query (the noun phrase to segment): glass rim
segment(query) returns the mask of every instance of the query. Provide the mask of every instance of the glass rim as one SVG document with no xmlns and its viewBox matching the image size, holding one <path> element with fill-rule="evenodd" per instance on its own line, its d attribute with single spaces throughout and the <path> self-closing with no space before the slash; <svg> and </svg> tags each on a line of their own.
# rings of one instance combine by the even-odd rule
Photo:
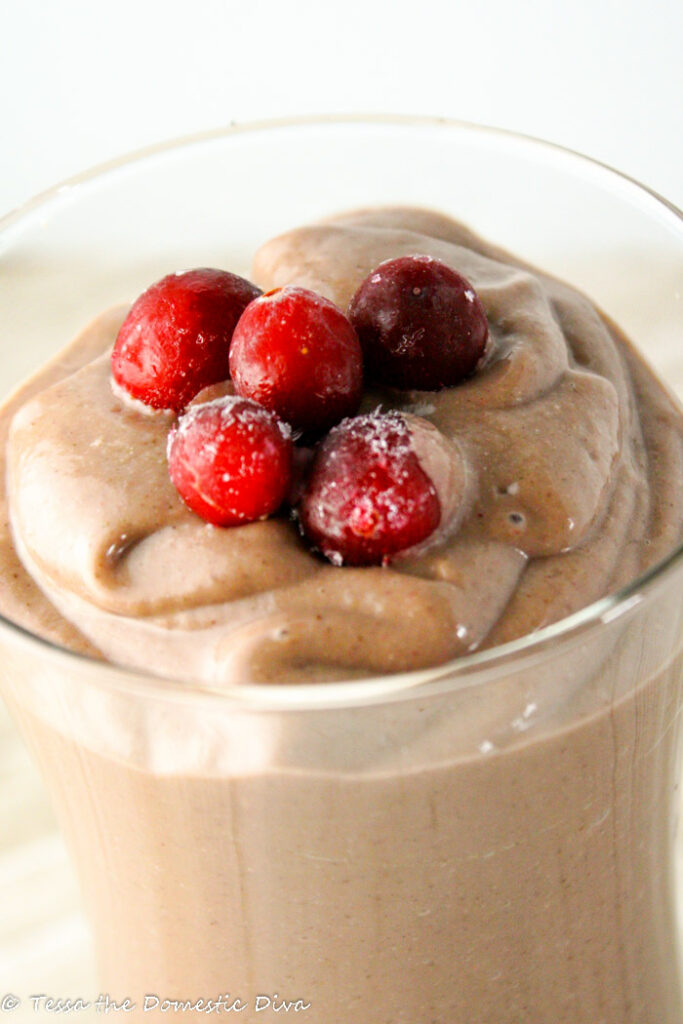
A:
<svg viewBox="0 0 683 1024">
<path fill-rule="evenodd" d="M 196 681 L 170 679 L 149 669 L 138 669 L 117 662 L 101 660 L 50 641 L 0 614 L 0 631 L 49 653 L 54 659 L 93 671 L 93 684 L 121 690 L 145 693 L 170 700 L 208 700 L 250 711 L 293 711 L 333 709 L 407 699 L 418 699 L 477 684 L 477 674 L 506 668 L 513 659 L 521 663 L 546 652 L 550 644 L 583 638 L 586 633 L 621 618 L 641 604 L 658 585 L 683 567 L 683 541 L 667 555 L 622 588 L 549 625 L 504 644 L 458 657 L 442 664 L 405 673 L 375 675 L 341 681 L 287 684 L 275 683 L 243 683 L 219 687 Z M 312 115 L 242 122 L 166 140 L 134 150 L 69 177 L 34 196 L 0 218 L 0 236 L 27 216 L 69 191 L 155 157 L 234 136 L 283 129 L 311 128 L 343 125 L 406 128 L 432 128 L 519 142 L 548 154 L 560 155 L 626 183 L 657 202 L 683 223 L 683 211 L 653 189 L 613 167 L 571 148 L 508 129 L 437 116 L 389 114 Z"/>
</svg>

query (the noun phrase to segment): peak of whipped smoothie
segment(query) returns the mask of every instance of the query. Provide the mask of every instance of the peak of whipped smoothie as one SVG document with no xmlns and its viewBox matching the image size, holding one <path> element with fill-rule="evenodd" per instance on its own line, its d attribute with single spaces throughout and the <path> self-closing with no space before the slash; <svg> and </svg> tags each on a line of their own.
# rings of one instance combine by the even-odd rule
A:
<svg viewBox="0 0 683 1024">
<path fill-rule="evenodd" d="M 539 629 L 613 591 L 667 553 L 680 538 L 683 509 L 682 420 L 678 409 L 626 341 L 583 295 L 475 236 L 468 228 L 436 212 L 406 208 L 354 211 L 268 240 L 255 255 L 252 279 L 264 293 L 290 284 L 323 295 L 345 312 L 362 282 L 382 262 L 425 255 L 451 268 L 475 289 L 486 315 L 489 340 L 476 372 L 456 385 L 431 391 L 364 384 L 359 414 L 398 412 L 415 425 L 416 445 L 426 429 L 444 440 L 434 450 L 456 452 L 457 473 L 433 460 L 439 503 L 448 526 L 383 567 L 332 566 L 311 552 L 287 515 L 228 529 L 212 527 L 184 506 L 169 478 L 165 448 L 173 413 L 146 414 L 111 390 L 110 352 L 127 310 L 104 313 L 73 342 L 67 357 L 29 384 L 2 412 L 5 430 L 11 418 L 7 448 L 7 501 L 10 529 L 0 539 L 1 557 L 11 569 L 0 592 L 0 605 L 12 618 L 50 638 L 133 667 L 216 686 L 247 682 L 296 682 L 341 679 L 426 668 Z"/>
</svg>

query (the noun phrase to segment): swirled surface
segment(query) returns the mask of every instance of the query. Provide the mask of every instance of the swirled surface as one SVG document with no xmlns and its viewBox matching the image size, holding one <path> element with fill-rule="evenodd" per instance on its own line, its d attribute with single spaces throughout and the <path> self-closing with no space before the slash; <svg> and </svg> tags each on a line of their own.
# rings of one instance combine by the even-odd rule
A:
<svg viewBox="0 0 683 1024">
<path fill-rule="evenodd" d="M 290 232 L 265 244 L 255 256 L 253 279 L 264 289 L 292 282 L 316 289 L 345 309 L 358 284 L 381 260 L 413 252 L 430 254 L 462 272 L 478 291 L 489 318 L 490 340 L 484 364 L 467 383 L 435 393 L 376 390 L 364 394 L 363 410 L 398 408 L 428 420 L 457 448 L 466 468 L 468 499 L 456 533 L 420 554 L 396 560 L 389 568 L 356 569 L 330 566 L 309 552 L 286 516 L 227 530 L 209 526 L 184 507 L 168 477 L 165 449 L 171 414 L 150 415 L 126 403 L 111 390 L 108 353 L 126 310 L 109 311 L 88 327 L 62 359 L 38 375 L 3 412 L 3 431 L 11 424 L 7 449 L 8 523 L 0 536 L 0 610 L 41 634 L 121 663 L 213 684 L 334 679 L 408 670 L 439 664 L 472 650 L 513 639 L 559 619 L 622 585 L 665 554 L 680 538 L 683 501 L 681 413 L 625 341 L 582 295 L 490 246 L 462 226 L 439 214 L 414 209 L 365 210 Z"/>
</svg>

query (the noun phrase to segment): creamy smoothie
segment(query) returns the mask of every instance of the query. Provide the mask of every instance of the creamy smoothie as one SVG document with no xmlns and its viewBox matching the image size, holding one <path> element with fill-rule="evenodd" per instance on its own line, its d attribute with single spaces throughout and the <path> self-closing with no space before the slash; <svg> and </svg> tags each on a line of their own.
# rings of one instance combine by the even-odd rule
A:
<svg viewBox="0 0 683 1024">
<path fill-rule="evenodd" d="M 151 696 L 87 691 L 88 661 L 43 680 L 25 655 L 11 652 L 5 691 L 45 772 L 78 865 L 96 932 L 103 983 L 116 998 L 135 998 L 141 1020 L 145 992 L 188 1000 L 228 993 L 245 1004 L 237 1020 L 272 1020 L 278 1000 L 311 1004 L 289 1014 L 319 1024 L 362 1021 L 366 1024 L 676 1024 L 682 1019 L 672 894 L 671 833 L 681 689 L 680 579 L 645 613 L 578 636 L 556 659 L 552 643 L 522 664 L 493 666 L 478 685 L 343 708 L 272 715 L 220 706 L 220 689 L 235 685 L 330 682 L 441 668 L 453 659 L 527 635 L 617 590 L 672 551 L 681 538 L 683 515 L 683 421 L 679 408 L 623 337 L 581 294 L 490 245 L 443 215 L 409 208 L 352 213 L 275 238 L 256 252 L 252 278 L 264 291 L 291 283 L 315 290 L 345 310 L 361 281 L 386 259 L 422 253 L 455 268 L 473 284 L 490 326 L 486 352 L 475 373 L 458 386 L 427 392 L 366 385 L 360 413 L 395 410 L 435 428 L 456 453 L 461 481 L 449 507 L 450 476 L 441 472 L 440 494 L 452 528 L 436 541 L 375 568 L 336 566 L 311 552 L 287 514 L 227 530 L 205 523 L 182 503 L 169 478 L 165 449 L 174 414 L 144 411 L 111 386 L 110 352 L 127 309 L 107 311 L 5 405 L 0 423 L 0 459 L 6 460 L 0 556 L 0 609 L 9 619 L 59 646 L 167 679 Z M 201 710 L 163 699 L 182 680 L 217 692 Z"/>
</svg>

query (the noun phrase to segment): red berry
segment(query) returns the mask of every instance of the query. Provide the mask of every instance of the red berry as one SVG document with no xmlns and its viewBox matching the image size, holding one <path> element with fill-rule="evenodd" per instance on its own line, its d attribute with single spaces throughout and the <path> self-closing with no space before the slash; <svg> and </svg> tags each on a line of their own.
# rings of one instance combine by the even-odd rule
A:
<svg viewBox="0 0 683 1024">
<path fill-rule="evenodd" d="M 330 432 L 317 451 L 299 507 L 299 518 L 302 530 L 308 540 L 334 564 L 367 565 L 386 564 L 396 554 L 422 542 L 436 530 L 441 520 L 441 506 L 434 483 L 424 471 L 416 454 L 405 418 L 397 413 L 367 415 L 346 420 Z"/>
<path fill-rule="evenodd" d="M 320 435 L 343 418 L 356 412 L 362 394 L 362 354 L 357 336 L 346 316 L 330 301 L 314 292 L 294 286 L 287 286 L 267 293 L 249 305 L 235 329 L 230 352 L 231 375 L 238 393 L 257 401 L 306 434 Z"/>
<path fill-rule="evenodd" d="M 134 303 L 118 334 L 112 354 L 112 371 L 115 382 L 131 396 L 151 407 L 181 411 L 202 388 L 226 379 L 229 375 L 229 347 L 235 325 L 248 303 L 261 294 L 257 287 L 239 276 L 220 270 L 204 268 L 166 276 L 148 289 Z"/>
<path fill-rule="evenodd" d="M 484 352 L 488 335 L 487 318 L 479 297 L 466 279 L 447 265 L 428 256 L 415 255 L 384 261 L 362 282 L 350 304 L 349 315 L 360 340 L 368 378 L 377 383 L 403 389 L 436 390 L 455 385 L 473 373 Z"/>
<path fill-rule="evenodd" d="M 219 526 L 233 526 L 264 518 L 279 508 L 290 486 L 293 447 L 289 427 L 268 411 L 254 402 L 234 396 L 227 396 L 205 404 L 190 407 L 171 430 L 168 442 L 168 459 L 170 476 L 182 499 L 189 508 L 209 522 Z"/>
</svg>

